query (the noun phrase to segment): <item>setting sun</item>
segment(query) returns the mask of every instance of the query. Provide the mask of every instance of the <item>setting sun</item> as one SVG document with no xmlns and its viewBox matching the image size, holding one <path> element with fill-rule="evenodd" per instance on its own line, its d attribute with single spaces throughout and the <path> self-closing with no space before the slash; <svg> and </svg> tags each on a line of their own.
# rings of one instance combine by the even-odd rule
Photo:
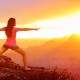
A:
<svg viewBox="0 0 80 80">
<path fill-rule="evenodd" d="M 80 3 L 79 5 L 80 1 L 78 0 L 50 0 L 31 0 L 29 1 L 25 0 L 27 1 L 23 0 L 19 2 L 21 3 L 18 3 L 18 1 L 12 1 L 12 0 L 8 2 L 1 1 L 1 5 L 0 9 L 1 9 L 0 23 L 0 27 L 4 27 L 7 22 L 7 21 L 10 17 L 14 17 L 16 20 L 17 26 L 22 28 L 25 27 L 25 28 L 28 27 L 34 28 L 36 27 L 41 29 L 37 31 L 29 31 L 21 32 L 23 31 L 18 32 L 17 37 L 18 38 L 47 38 L 62 37 L 68 35 L 74 34 L 76 33 L 80 34 Z M 5 38 L 5 36 L 4 32 L 0 32 L 0 38 Z M 8 11 L 5 11 L 6 10 Z"/>
<path fill-rule="evenodd" d="M 3 79 L 7 80 L 8 78 L 11 80 L 23 79 L 27 80 L 28 79 L 32 80 L 35 79 L 39 80 L 41 78 L 40 77 L 44 80 L 48 79 L 49 80 L 59 79 L 59 80 L 63 79 L 68 80 L 78 80 L 76 79 L 80 80 L 80 0 L 0 0 L 0 49 L 1 47 L 0 52 L 0 78 L 1 80 Z M 22 76 L 18 75 L 20 73 L 13 73 L 15 72 L 22 72 Z M 62 75 L 56 78 L 55 79 L 55 75 Z M 54 73 L 55 71 L 56 69 L 56 74 Z M 7 57 L 8 55 L 9 59 Z M 48 73 L 46 72 L 47 70 L 48 72 Z M 77 78 L 78 76 L 79 78 L 79 79 Z M 36 77 L 37 75 L 37 79 Z"/>
<path fill-rule="evenodd" d="M 29 31 L 25 32 L 27 31 L 23 32 L 23 31 L 18 32 L 17 37 L 18 38 L 47 38 L 62 37 L 68 35 L 75 34 L 76 33 L 80 34 L 80 14 L 79 13 L 77 14 L 75 13 L 74 15 L 65 17 L 60 17 L 56 19 L 52 19 L 44 20 L 32 23 L 24 25 L 22 27 L 23 27 L 27 28 L 25 27 L 33 28 L 31 27 L 36 28 L 40 28 L 40 30 L 36 31 Z M 4 33 L 1 33 L 0 38 L 5 38 L 5 37 Z M 0 24 L 0 26 L 5 26 L 5 24 Z M 16 25 L 19 27 L 21 27 L 20 25 Z"/>
<path fill-rule="evenodd" d="M 20 34 L 22 33 L 20 32 L 19 33 L 20 35 L 17 36 L 21 37 L 21 35 L 25 34 L 24 35 L 26 36 L 24 36 L 22 36 L 26 38 L 26 37 L 30 38 L 28 37 L 42 38 L 47 38 L 62 37 L 68 35 L 75 34 L 76 33 L 80 34 L 80 21 L 79 23 L 80 19 L 80 14 L 74 14 L 73 16 L 69 16 L 64 18 L 54 19 L 52 19 L 44 20 L 33 23 L 25 25 L 24 27 L 37 27 L 41 29 L 38 31 L 32 31 L 26 32 L 22 32 L 23 33 L 23 34 Z"/>
</svg>

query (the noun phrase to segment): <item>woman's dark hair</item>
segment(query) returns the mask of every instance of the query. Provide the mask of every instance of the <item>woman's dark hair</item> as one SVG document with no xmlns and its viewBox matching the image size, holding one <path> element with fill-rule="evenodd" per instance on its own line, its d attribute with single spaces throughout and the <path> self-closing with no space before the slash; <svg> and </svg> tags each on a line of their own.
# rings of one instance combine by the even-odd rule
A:
<svg viewBox="0 0 80 80">
<path fill-rule="evenodd" d="M 6 36 L 9 37 L 12 35 L 12 30 L 16 23 L 15 20 L 15 18 L 10 18 L 8 21 L 7 26 L 5 30 Z"/>
</svg>

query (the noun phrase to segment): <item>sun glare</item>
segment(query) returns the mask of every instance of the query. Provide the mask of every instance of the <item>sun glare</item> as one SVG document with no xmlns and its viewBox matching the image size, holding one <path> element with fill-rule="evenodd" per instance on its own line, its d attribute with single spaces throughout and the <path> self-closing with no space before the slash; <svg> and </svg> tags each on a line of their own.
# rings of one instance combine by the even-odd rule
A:
<svg viewBox="0 0 80 80">
<path fill-rule="evenodd" d="M 0 28 L 3 27 L 7 26 L 6 25 L 5 23 L 0 23 Z"/>
<path fill-rule="evenodd" d="M 40 30 L 36 31 L 26 31 L 22 32 L 24 31 L 18 32 L 17 37 L 18 38 L 50 38 L 59 37 L 63 37 L 68 35 L 75 34 L 75 33 L 80 34 L 80 14 L 78 13 L 79 14 L 75 14 L 71 16 L 61 17 L 60 19 L 60 17 L 56 19 L 52 19 L 44 20 L 29 24 L 23 26 L 23 27 L 36 28 L 40 28 Z M 4 38 L 6 36 L 2 33 L 1 32 L 0 38 Z M 0 24 L 1 27 L 6 25 L 4 24 Z"/>
<path fill-rule="evenodd" d="M 43 38 L 44 37 L 50 38 L 57 37 L 62 37 L 67 35 L 76 34 L 74 33 L 80 34 L 80 14 L 73 14 L 73 16 L 70 16 L 62 18 L 56 19 L 55 20 L 53 19 L 48 20 L 50 19 L 46 20 L 45 20 L 34 23 L 26 25 L 24 26 L 27 27 L 37 27 L 41 28 L 38 32 L 34 33 L 30 33 L 33 35 L 31 36 L 39 37 L 39 36 Z"/>
</svg>

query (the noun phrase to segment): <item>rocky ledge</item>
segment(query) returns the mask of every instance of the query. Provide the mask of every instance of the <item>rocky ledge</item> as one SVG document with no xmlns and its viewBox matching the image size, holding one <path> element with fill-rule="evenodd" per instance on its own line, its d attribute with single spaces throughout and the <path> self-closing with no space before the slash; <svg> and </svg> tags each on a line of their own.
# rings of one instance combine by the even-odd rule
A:
<svg viewBox="0 0 80 80">
<path fill-rule="evenodd" d="M 76 80 L 78 79 L 74 79 L 74 78 L 70 72 L 69 72 L 65 69 L 63 69 L 63 70 L 56 67 L 52 69 L 47 69 L 43 67 L 32 67 L 28 66 L 32 69 L 28 71 L 27 71 L 23 69 L 23 67 L 18 64 L 16 64 L 16 63 L 12 61 L 12 59 L 6 56 L 0 56 L 0 80 Z"/>
</svg>

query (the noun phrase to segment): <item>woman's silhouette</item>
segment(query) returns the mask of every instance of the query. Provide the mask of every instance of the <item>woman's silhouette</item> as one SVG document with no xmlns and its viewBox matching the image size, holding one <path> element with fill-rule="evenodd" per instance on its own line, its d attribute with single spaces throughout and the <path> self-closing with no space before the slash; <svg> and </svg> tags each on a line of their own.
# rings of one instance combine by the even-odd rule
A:
<svg viewBox="0 0 80 80">
<path fill-rule="evenodd" d="M 40 28 L 18 28 L 14 26 L 16 26 L 16 22 L 15 18 L 10 18 L 8 21 L 7 26 L 2 28 L 0 28 L 0 31 L 5 31 L 6 37 L 7 37 L 6 41 L 0 50 L 0 57 L 6 50 L 11 49 L 19 53 L 23 56 L 23 60 L 24 68 L 26 70 L 30 69 L 27 67 L 26 58 L 26 54 L 18 45 L 17 47 L 16 40 L 16 32 L 21 31 L 26 31 L 33 30 L 37 30 Z"/>
</svg>

